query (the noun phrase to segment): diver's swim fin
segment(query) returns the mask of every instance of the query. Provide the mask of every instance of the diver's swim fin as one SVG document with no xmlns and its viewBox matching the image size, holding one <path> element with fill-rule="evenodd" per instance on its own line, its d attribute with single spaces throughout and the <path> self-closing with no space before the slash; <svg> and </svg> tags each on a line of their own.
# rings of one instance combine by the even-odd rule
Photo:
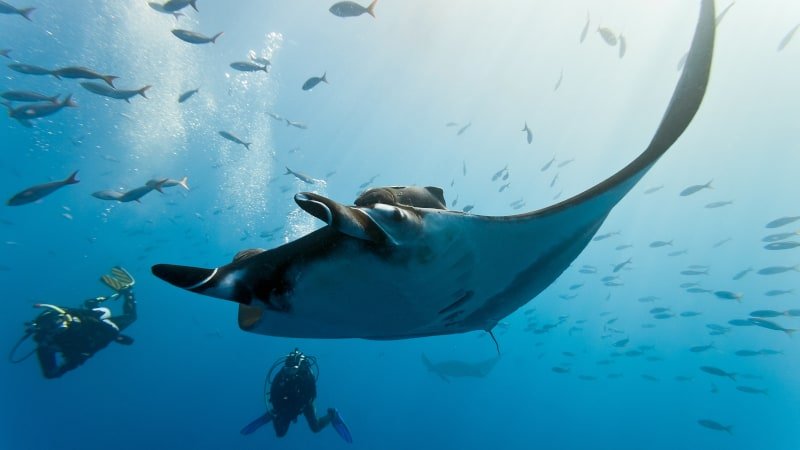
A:
<svg viewBox="0 0 800 450">
<path fill-rule="evenodd" d="M 262 426 L 268 424 L 272 419 L 272 415 L 268 412 L 267 412 L 250 423 L 244 427 L 240 430 L 240 434 L 244 435 L 248 435 L 254 432 Z"/>
<path fill-rule="evenodd" d="M 334 408 L 329 409 L 329 413 L 331 416 L 331 424 L 332 426 L 340 436 L 344 440 L 348 443 L 352 444 L 352 436 L 348 428 L 339 412 Z"/>
<path fill-rule="evenodd" d="M 101 281 L 117 293 L 123 290 L 130 289 L 135 283 L 133 276 L 125 269 L 119 266 L 116 266 L 111 268 L 111 275 L 105 274 L 101 276 Z"/>
<path fill-rule="evenodd" d="M 101 276 L 101 281 L 109 287 L 116 292 L 120 291 L 122 287 L 122 285 L 119 281 L 112 277 L 108 275 L 105 274 Z"/>
</svg>

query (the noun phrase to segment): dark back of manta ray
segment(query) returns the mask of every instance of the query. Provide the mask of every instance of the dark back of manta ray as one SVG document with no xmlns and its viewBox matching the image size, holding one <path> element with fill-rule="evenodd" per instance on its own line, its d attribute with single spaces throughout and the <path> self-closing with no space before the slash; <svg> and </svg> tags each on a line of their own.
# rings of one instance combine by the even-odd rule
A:
<svg viewBox="0 0 800 450">
<path fill-rule="evenodd" d="M 446 204 L 442 188 L 427 186 L 429 187 L 411 186 L 407 187 L 401 186 L 392 186 L 369 189 L 363 193 L 355 200 L 354 205 L 361 207 L 370 207 L 378 203 L 396 206 L 408 206 L 422 208 L 446 209 Z"/>
</svg>

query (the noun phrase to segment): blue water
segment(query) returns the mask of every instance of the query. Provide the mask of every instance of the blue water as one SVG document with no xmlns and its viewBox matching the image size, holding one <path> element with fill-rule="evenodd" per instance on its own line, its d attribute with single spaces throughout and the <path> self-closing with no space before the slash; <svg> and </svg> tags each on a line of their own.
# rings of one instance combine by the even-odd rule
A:
<svg viewBox="0 0 800 450">
<path fill-rule="evenodd" d="M 152 84 L 147 99 L 134 97 L 129 104 L 88 93 L 76 81 L 23 75 L 0 66 L 0 90 L 37 90 L 51 95 L 72 93 L 79 105 L 24 127 L 8 117 L 1 122 L 0 194 L 8 198 L 28 186 L 63 178 L 78 168 L 80 184 L 68 186 L 37 203 L 0 211 L 0 281 L 5 291 L 0 341 L 9 349 L 37 312 L 31 305 L 42 301 L 70 306 L 108 291 L 96 280 L 113 265 L 123 265 L 135 275 L 140 319 L 126 331 L 137 340 L 133 346 L 110 345 L 77 370 L 55 380 L 44 380 L 35 359 L 0 366 L 0 444 L 7 449 L 262 448 L 347 448 L 330 428 L 314 436 L 301 418 L 281 440 L 267 427 L 245 438 L 237 430 L 263 412 L 262 381 L 272 361 L 296 347 L 319 358 L 318 410 L 336 406 L 347 420 L 359 449 L 610 449 L 797 449 L 800 398 L 798 337 L 757 327 L 737 328 L 713 337 L 706 326 L 746 318 L 752 310 L 800 308 L 797 295 L 764 296 L 771 289 L 798 289 L 798 273 L 731 278 L 743 269 L 798 264 L 797 250 L 763 250 L 764 235 L 797 229 L 797 223 L 771 231 L 763 226 L 774 218 L 796 215 L 796 113 L 799 40 L 777 53 L 776 46 L 800 18 L 800 6 L 792 2 L 737 2 L 719 25 L 710 84 L 699 113 L 675 146 L 614 210 L 599 233 L 620 233 L 592 244 L 552 286 L 494 330 L 503 356 L 486 378 L 443 378 L 427 370 L 420 357 L 476 363 L 494 357 L 496 348 L 485 332 L 388 342 L 275 338 L 241 332 L 236 325 L 236 305 L 176 289 L 150 275 L 150 265 L 164 262 L 211 267 L 226 264 L 242 248 L 279 246 L 320 226 L 294 205 L 293 194 L 310 189 L 347 204 L 374 175 L 372 186 L 406 184 L 443 186 L 447 200 L 486 215 L 513 214 L 510 203 L 524 197 L 526 212 L 582 192 L 622 168 L 646 147 L 667 105 L 695 25 L 698 2 L 539 1 L 465 2 L 380 0 L 373 17 L 339 18 L 327 11 L 331 2 L 199 1 L 199 14 L 187 7 L 177 26 L 210 35 L 225 31 L 216 44 L 192 46 L 171 35 L 176 19 L 154 11 L 142 1 L 15 0 L 16 6 L 36 6 L 31 23 L 17 16 L 1 16 L 0 48 L 10 48 L 16 61 L 48 67 L 81 65 L 121 77 L 115 84 L 127 90 Z M 94 191 L 130 189 L 154 177 L 184 177 L 192 188 L 149 193 L 140 203 L 110 203 L 89 196 Z M 249 51 L 272 60 L 271 73 L 236 73 L 228 63 L 247 60 Z M 740 303 L 687 292 L 678 285 L 693 280 L 710 289 L 743 293 Z M 623 58 L 595 32 L 600 25 L 626 35 L 628 51 Z M 614 287 L 605 286 L 600 279 L 629 257 L 632 261 Z M 326 182 L 313 187 L 283 173 L 285 165 Z M 223 129 L 254 143 L 249 151 L 219 137 Z M 326 73 L 329 81 L 308 92 L 299 89 L 305 79 Z M 736 382 L 700 371 L 708 365 L 739 374 Z M 701 418 L 732 426 L 732 434 L 700 427 Z M 780 355 L 740 357 L 736 350 L 778 349 Z M 713 188 L 682 198 L 683 188 L 711 180 Z M 679 274 L 693 264 L 709 266 L 709 275 L 692 277 Z M 267 111 L 309 125 L 304 131 L 270 118 Z M 666 307 L 677 316 L 658 321 L 648 311 Z M 200 92 L 182 105 L 176 102 L 179 93 L 199 87 Z M 785 328 L 800 328 L 800 318 L 774 318 Z M 492 182 L 490 177 L 507 164 L 509 180 Z M 768 395 L 739 392 L 736 385 L 767 389 Z M 578 43 L 588 10 L 591 24 L 586 41 Z M 520 130 L 526 121 L 534 133 L 530 146 Z M 696 354 L 688 348 L 714 342 L 714 349 Z M 641 356 L 614 356 L 643 345 Z M 731 200 L 733 204 L 708 210 L 706 203 Z M 655 240 L 674 241 L 670 247 L 650 248 Z M 597 274 L 579 273 L 583 264 L 597 267 Z M 689 309 L 703 314 L 688 318 L 676 314 Z M 559 323 L 547 333 L 530 330 Z M 612 344 L 629 337 L 624 349 Z"/>
</svg>

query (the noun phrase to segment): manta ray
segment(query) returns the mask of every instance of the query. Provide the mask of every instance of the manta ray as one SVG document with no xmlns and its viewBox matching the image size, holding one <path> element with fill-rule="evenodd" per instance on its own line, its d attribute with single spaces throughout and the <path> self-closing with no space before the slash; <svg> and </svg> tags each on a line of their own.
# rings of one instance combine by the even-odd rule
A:
<svg viewBox="0 0 800 450">
<path fill-rule="evenodd" d="M 714 0 L 703 0 L 699 20 L 684 69 L 665 113 L 649 145 L 636 159 L 606 180 L 573 197 L 540 210 L 509 216 L 483 216 L 447 210 L 442 189 L 430 187 L 390 187 L 368 190 L 349 206 L 314 193 L 299 193 L 294 198 L 300 208 L 327 223 L 322 228 L 271 250 L 252 249 L 239 252 L 231 263 L 212 269 L 165 264 L 153 265 L 153 274 L 169 283 L 192 292 L 236 302 L 238 306 L 238 325 L 245 331 L 274 336 L 302 338 L 358 338 L 388 340 L 492 330 L 500 320 L 517 310 L 550 286 L 583 251 L 611 211 L 683 133 L 698 110 L 708 83 L 714 40 Z"/>
<path fill-rule="evenodd" d="M 429 371 L 437 375 L 444 381 L 449 383 L 451 377 L 456 378 L 468 377 L 479 378 L 486 378 L 500 359 L 499 355 L 486 360 L 474 363 L 456 360 L 450 360 L 433 363 L 423 352 L 421 359 L 423 363 Z"/>
</svg>

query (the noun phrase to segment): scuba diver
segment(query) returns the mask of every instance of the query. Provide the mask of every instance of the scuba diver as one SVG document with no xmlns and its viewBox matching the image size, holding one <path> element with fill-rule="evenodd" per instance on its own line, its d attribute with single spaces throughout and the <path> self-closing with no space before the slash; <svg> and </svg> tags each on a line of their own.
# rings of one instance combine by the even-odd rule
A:
<svg viewBox="0 0 800 450">
<path fill-rule="evenodd" d="M 327 415 L 317 418 L 314 402 L 316 395 L 316 383 L 319 373 L 315 356 L 305 355 L 296 349 L 286 356 L 276 360 L 269 371 L 265 380 L 264 393 L 268 411 L 243 428 L 240 433 L 244 435 L 249 435 L 265 424 L 272 422 L 277 436 L 282 437 L 287 433 L 290 422 L 296 422 L 298 416 L 302 413 L 305 417 L 311 430 L 315 433 L 319 432 L 330 423 L 340 436 L 348 443 L 352 443 L 352 437 L 341 416 L 335 408 L 328 408 Z M 273 373 L 280 367 L 280 369 L 273 378 Z"/>
<path fill-rule="evenodd" d="M 36 352 L 44 377 L 49 379 L 56 378 L 81 365 L 89 358 L 112 342 L 128 345 L 133 344 L 133 339 L 120 333 L 137 319 L 135 296 L 132 289 L 135 283 L 134 279 L 123 267 L 113 267 L 110 275 L 104 274 L 100 280 L 115 292 L 108 297 L 102 296 L 86 300 L 81 308 L 70 308 L 40 303 L 33 307 L 45 309 L 35 320 L 26 323 L 26 332 L 13 348 L 8 359 L 13 363 L 21 362 Z M 36 348 L 20 359 L 15 359 L 14 355 L 19 346 L 30 336 L 38 344 Z M 122 306 L 122 315 L 112 317 L 110 309 L 101 305 L 107 301 L 121 298 L 125 299 Z"/>
</svg>

